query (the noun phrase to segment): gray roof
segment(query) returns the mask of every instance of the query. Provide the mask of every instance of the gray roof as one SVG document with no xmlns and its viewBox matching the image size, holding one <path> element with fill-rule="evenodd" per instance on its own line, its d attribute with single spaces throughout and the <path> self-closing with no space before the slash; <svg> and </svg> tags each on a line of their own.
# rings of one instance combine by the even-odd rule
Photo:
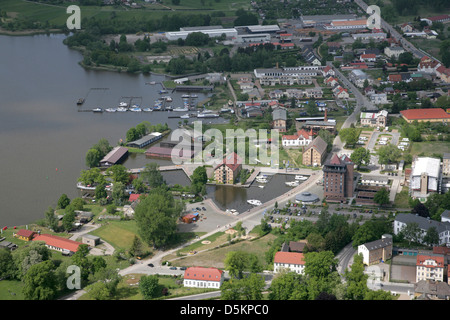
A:
<svg viewBox="0 0 450 320">
<path fill-rule="evenodd" d="M 128 149 L 124 147 L 118 146 L 114 148 L 99 162 L 106 162 L 115 163 L 121 159 L 124 155 L 128 153 Z"/>
<path fill-rule="evenodd" d="M 414 292 L 419 293 L 436 295 L 439 297 L 444 298 L 450 296 L 450 287 L 447 283 L 439 281 L 425 280 L 421 280 L 415 284 L 414 288 Z"/>
<path fill-rule="evenodd" d="M 321 154 L 322 154 L 326 151 L 327 147 L 327 143 L 319 136 L 317 136 L 307 147 L 305 150 L 305 151 L 313 147 Z"/>
<path fill-rule="evenodd" d="M 384 238 L 382 239 L 377 240 L 367 243 L 365 243 L 364 246 L 369 250 L 374 250 L 385 247 L 391 245 L 392 245 L 392 238 Z"/>
<path fill-rule="evenodd" d="M 450 153 L 444 153 L 443 155 L 443 159 L 450 159 Z"/>
<path fill-rule="evenodd" d="M 445 210 L 441 215 L 441 219 L 442 217 L 450 219 L 450 210 Z"/>
<path fill-rule="evenodd" d="M 273 120 L 287 120 L 287 113 L 285 109 L 281 108 L 277 108 L 272 112 Z"/>
<path fill-rule="evenodd" d="M 400 213 L 396 216 L 395 220 L 406 224 L 413 223 L 417 223 L 420 229 L 424 230 L 428 230 L 431 227 L 435 227 L 438 233 L 440 234 L 440 233 L 445 231 L 450 230 L 450 223 L 446 222 L 441 222 L 429 219 L 413 214 L 408 214 Z"/>
</svg>

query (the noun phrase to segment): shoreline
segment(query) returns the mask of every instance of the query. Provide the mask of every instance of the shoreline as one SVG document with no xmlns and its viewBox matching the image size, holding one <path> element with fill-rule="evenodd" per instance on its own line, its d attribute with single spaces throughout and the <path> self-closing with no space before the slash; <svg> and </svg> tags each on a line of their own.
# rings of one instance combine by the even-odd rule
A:
<svg viewBox="0 0 450 320">
<path fill-rule="evenodd" d="M 63 34 L 66 32 L 62 29 L 48 29 L 50 30 L 42 29 L 23 30 L 21 31 L 11 31 L 0 28 L 0 35 L 17 37 L 22 36 L 29 36 L 47 34 L 47 35 L 54 34 Z"/>
</svg>

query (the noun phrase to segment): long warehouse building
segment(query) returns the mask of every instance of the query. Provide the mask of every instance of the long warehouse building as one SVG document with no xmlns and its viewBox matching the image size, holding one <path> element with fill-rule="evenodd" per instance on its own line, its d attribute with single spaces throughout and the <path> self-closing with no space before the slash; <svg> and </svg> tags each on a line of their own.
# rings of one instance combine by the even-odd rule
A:
<svg viewBox="0 0 450 320">
<path fill-rule="evenodd" d="M 211 38 L 218 37 L 222 36 L 223 33 L 228 38 L 235 37 L 239 34 L 235 28 L 221 29 L 205 29 L 201 28 L 196 30 L 180 31 L 170 32 L 166 32 L 166 38 L 170 41 L 181 39 L 185 40 L 189 34 L 196 32 L 200 32 L 204 34 L 206 34 Z"/>
</svg>

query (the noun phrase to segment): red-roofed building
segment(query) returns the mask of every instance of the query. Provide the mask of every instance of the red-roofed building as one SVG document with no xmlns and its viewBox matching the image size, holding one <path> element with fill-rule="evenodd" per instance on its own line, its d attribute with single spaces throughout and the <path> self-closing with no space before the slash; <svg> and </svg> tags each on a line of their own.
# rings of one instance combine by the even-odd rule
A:
<svg viewBox="0 0 450 320">
<path fill-rule="evenodd" d="M 423 280 L 444 281 L 444 270 L 445 266 L 444 261 L 444 256 L 436 254 L 432 255 L 421 255 L 417 255 L 416 268 L 416 282 Z"/>
<path fill-rule="evenodd" d="M 227 155 L 223 160 L 214 170 L 214 172 L 216 183 L 222 183 L 233 184 L 238 176 L 242 168 L 242 161 L 240 157 L 234 152 Z"/>
<path fill-rule="evenodd" d="M 20 229 L 15 235 L 17 237 L 21 240 L 27 241 L 31 241 L 36 233 L 33 231 L 24 229 Z"/>
<path fill-rule="evenodd" d="M 223 271 L 216 268 L 194 267 L 190 267 L 185 270 L 183 283 L 185 287 L 208 288 L 220 288 L 224 280 Z"/>
<path fill-rule="evenodd" d="M 283 135 L 282 138 L 282 145 L 285 147 L 289 147 L 306 146 L 310 144 L 312 142 L 313 136 L 312 130 L 308 131 L 302 129 L 298 131 L 296 135 Z"/>
<path fill-rule="evenodd" d="M 399 111 L 401 115 L 408 123 L 412 123 L 413 121 L 424 122 L 439 122 L 450 123 L 450 114 L 447 114 L 443 109 L 439 108 L 427 108 L 423 109 L 411 109 Z"/>
<path fill-rule="evenodd" d="M 401 82 L 402 80 L 402 76 L 399 74 L 390 74 L 388 77 L 388 81 L 391 82 Z"/>
<path fill-rule="evenodd" d="M 45 245 L 50 249 L 58 251 L 65 253 L 74 253 L 78 250 L 79 246 L 79 245 L 84 244 L 83 243 L 60 237 L 48 234 L 43 234 L 39 235 L 36 235 L 33 239 L 33 241 L 41 241 L 45 242 Z"/>
<path fill-rule="evenodd" d="M 335 71 L 329 66 L 326 66 L 322 71 L 323 76 L 325 77 L 329 76 L 333 76 L 335 75 Z"/>
<path fill-rule="evenodd" d="M 375 62 L 376 60 L 376 55 L 374 54 L 361 54 L 360 56 L 360 60 L 366 62 Z"/>
<path fill-rule="evenodd" d="M 274 261 L 274 272 L 277 273 L 281 272 L 283 270 L 288 270 L 299 274 L 303 274 L 305 265 L 305 262 L 303 253 L 291 252 L 284 252 L 280 251 L 275 254 Z"/>
<path fill-rule="evenodd" d="M 441 81 L 445 82 L 446 83 L 450 83 L 450 68 L 446 68 L 445 66 L 441 65 L 436 70 L 436 76 L 441 79 Z"/>
<path fill-rule="evenodd" d="M 132 202 L 137 201 L 141 195 L 142 194 L 130 194 L 129 196 L 129 200 L 127 201 Z"/>
</svg>

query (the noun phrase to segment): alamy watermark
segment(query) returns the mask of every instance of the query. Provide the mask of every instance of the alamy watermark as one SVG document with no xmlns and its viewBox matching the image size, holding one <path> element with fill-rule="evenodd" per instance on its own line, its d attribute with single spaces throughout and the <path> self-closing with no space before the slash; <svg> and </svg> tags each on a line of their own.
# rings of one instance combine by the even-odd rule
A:
<svg viewBox="0 0 450 320">
<path fill-rule="evenodd" d="M 66 273 L 72 274 L 67 278 L 66 284 L 67 288 L 71 290 L 76 289 L 81 289 L 81 272 L 80 267 L 79 267 L 75 265 L 71 265 L 67 267 Z"/>
<path fill-rule="evenodd" d="M 67 14 L 71 14 L 72 15 L 67 18 L 66 25 L 69 30 L 80 29 L 81 29 L 81 10 L 79 6 L 75 5 L 70 5 L 69 7 L 68 5 L 66 12 Z"/>
<path fill-rule="evenodd" d="M 370 29 L 381 29 L 381 15 L 380 17 L 381 12 L 380 7 L 379 7 L 375 5 L 371 5 L 367 7 L 366 12 L 370 15 L 368 19 L 367 20 L 367 28 Z"/>
</svg>

